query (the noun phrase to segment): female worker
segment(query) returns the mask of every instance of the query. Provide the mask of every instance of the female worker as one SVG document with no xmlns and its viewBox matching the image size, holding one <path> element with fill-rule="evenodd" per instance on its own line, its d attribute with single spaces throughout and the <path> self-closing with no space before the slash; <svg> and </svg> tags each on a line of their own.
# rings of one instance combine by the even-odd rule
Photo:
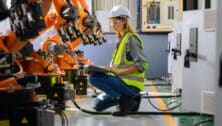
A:
<svg viewBox="0 0 222 126">
<path fill-rule="evenodd" d="M 125 115 L 129 111 L 136 111 L 139 109 L 140 99 L 141 101 L 140 93 L 144 88 L 144 77 L 145 71 L 148 67 L 148 62 L 145 57 L 143 51 L 143 43 L 133 27 L 130 24 L 129 19 L 132 17 L 129 11 L 126 7 L 118 5 L 119 6 L 114 6 L 111 10 L 109 18 L 110 19 L 110 23 L 115 33 L 118 38 L 118 42 L 115 50 L 114 50 L 110 64 L 110 66 L 102 67 L 107 70 L 111 72 L 107 74 L 102 74 L 96 73 L 92 74 L 89 78 L 91 84 L 104 92 L 97 97 L 94 102 L 93 107 L 96 111 L 101 111 L 112 106 L 118 105 L 119 109 L 118 114 Z"/>
</svg>

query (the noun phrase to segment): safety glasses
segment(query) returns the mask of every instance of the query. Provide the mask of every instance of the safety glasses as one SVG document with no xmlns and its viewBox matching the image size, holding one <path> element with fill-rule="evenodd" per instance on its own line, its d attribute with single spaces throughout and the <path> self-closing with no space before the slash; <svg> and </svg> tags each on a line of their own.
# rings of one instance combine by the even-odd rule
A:
<svg viewBox="0 0 222 126">
<path fill-rule="evenodd" d="M 118 16 L 119 17 L 113 17 L 116 18 L 118 20 L 122 20 L 126 18 L 122 17 Z"/>
<path fill-rule="evenodd" d="M 113 17 L 109 19 L 123 20 L 127 18 L 120 16 L 119 16 L 117 17 Z"/>
</svg>

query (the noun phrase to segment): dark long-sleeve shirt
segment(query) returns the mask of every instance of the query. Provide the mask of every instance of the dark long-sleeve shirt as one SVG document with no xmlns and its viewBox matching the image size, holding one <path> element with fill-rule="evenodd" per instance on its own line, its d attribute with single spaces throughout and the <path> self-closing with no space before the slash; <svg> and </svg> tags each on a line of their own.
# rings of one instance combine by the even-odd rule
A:
<svg viewBox="0 0 222 126">
<path fill-rule="evenodd" d="M 132 36 L 128 39 L 127 44 L 127 52 L 126 56 L 128 60 L 132 60 L 135 61 L 135 64 L 138 68 L 140 72 L 141 72 L 145 71 L 148 67 L 149 66 L 148 61 L 145 55 L 142 47 L 140 43 L 139 45 L 138 38 L 137 40 L 136 36 Z"/>
</svg>

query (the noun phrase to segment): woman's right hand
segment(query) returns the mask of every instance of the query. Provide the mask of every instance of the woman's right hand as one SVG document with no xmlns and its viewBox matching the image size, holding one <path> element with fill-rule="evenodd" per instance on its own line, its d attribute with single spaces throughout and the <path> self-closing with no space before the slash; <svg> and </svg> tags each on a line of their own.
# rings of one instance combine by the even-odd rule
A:
<svg viewBox="0 0 222 126">
<path fill-rule="evenodd" d="M 110 72 L 117 74 L 118 73 L 117 69 L 114 68 L 109 66 L 99 66 L 102 68 Z"/>
<path fill-rule="evenodd" d="M 99 66 L 99 67 L 108 71 L 112 72 L 113 68 L 109 66 Z"/>
</svg>

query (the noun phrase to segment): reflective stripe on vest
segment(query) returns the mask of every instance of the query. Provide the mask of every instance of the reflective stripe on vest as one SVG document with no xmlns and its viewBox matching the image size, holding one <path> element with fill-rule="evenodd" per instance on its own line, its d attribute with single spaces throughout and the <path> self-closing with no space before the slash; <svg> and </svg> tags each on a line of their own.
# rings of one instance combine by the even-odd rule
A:
<svg viewBox="0 0 222 126">
<path fill-rule="evenodd" d="M 128 67 L 133 65 L 136 63 L 133 61 L 128 61 L 126 57 L 126 46 L 128 39 L 134 34 L 129 32 L 127 33 L 126 33 L 120 41 L 119 47 L 115 49 L 113 53 L 111 63 L 110 65 L 113 67 L 118 69 Z M 141 90 L 145 89 L 144 88 L 144 79 L 145 71 L 143 72 L 137 72 L 125 75 L 119 75 L 119 76 L 127 85 L 136 87 Z M 138 37 L 139 43 L 142 47 L 143 49 L 143 44 L 141 40 Z"/>
</svg>

